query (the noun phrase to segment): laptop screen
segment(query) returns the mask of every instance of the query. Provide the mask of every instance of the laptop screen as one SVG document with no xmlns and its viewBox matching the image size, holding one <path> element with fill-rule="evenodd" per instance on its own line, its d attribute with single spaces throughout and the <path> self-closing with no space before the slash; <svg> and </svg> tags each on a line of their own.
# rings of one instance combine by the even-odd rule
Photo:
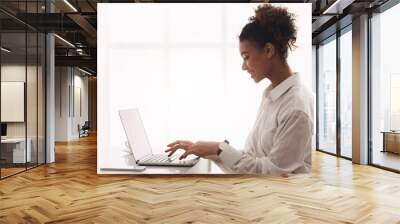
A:
<svg viewBox="0 0 400 224">
<path fill-rule="evenodd" d="M 5 137 L 6 135 L 7 137 L 7 124 L 5 123 L 1 123 L 1 136 Z"/>
<path fill-rule="evenodd" d="M 119 113 L 123 127 L 127 137 L 128 142 L 136 160 L 139 160 L 145 156 L 152 153 L 150 144 L 138 109 L 129 109 L 125 110 L 120 110 Z"/>
</svg>

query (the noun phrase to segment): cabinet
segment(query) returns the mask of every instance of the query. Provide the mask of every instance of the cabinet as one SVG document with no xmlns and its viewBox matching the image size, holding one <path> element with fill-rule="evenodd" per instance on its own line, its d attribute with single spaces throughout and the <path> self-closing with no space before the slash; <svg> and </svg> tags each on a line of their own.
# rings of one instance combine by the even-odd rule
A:
<svg viewBox="0 0 400 224">
<path fill-rule="evenodd" d="M 390 132 L 382 132 L 383 134 L 383 152 L 390 152 L 400 154 L 400 132 L 388 131 Z"/>
</svg>

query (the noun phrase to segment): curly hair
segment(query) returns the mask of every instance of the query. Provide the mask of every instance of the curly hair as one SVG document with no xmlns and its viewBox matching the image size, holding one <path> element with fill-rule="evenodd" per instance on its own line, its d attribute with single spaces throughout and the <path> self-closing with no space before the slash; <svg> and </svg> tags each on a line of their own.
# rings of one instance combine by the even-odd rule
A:
<svg viewBox="0 0 400 224">
<path fill-rule="evenodd" d="M 295 15 L 288 12 L 287 8 L 273 6 L 270 4 L 264 4 L 258 6 L 255 10 L 255 15 L 250 17 L 248 23 L 243 28 L 239 36 L 239 40 L 242 41 L 246 40 L 251 42 L 260 50 L 269 42 L 274 45 L 277 53 L 281 60 L 286 61 L 288 54 L 288 49 L 293 50 L 296 46 L 295 44 L 297 36 L 297 29 L 295 25 Z"/>
</svg>

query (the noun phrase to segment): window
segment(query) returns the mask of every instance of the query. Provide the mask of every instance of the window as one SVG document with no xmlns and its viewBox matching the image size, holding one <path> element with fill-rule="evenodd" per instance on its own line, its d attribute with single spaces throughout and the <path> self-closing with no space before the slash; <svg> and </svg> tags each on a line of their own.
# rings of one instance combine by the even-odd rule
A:
<svg viewBox="0 0 400 224">
<path fill-rule="evenodd" d="M 343 30 L 340 39 L 340 154 L 345 157 L 352 158 L 352 40 L 351 25 Z"/>
<path fill-rule="evenodd" d="M 397 44 L 400 36 L 398 30 L 394 27 L 398 27 L 398 21 L 400 21 L 400 6 L 399 4 L 381 13 L 374 14 L 371 20 L 372 37 L 371 50 L 371 97 L 370 102 L 372 111 L 370 115 L 372 124 L 371 123 L 372 150 L 371 159 L 373 164 L 397 170 L 400 170 L 400 133 L 395 131 L 400 131 L 400 105 L 399 101 L 400 93 L 400 64 L 398 61 L 398 52 L 400 52 L 400 46 Z"/>
<path fill-rule="evenodd" d="M 396 131 L 400 130 L 400 102 L 399 98 L 400 94 L 400 73 L 392 73 L 394 74 L 390 74 L 390 118 L 389 116 L 390 122 L 390 130 L 392 130 Z"/>
<path fill-rule="evenodd" d="M 8 21 L 13 25 L 3 25 L 0 30 L 0 44 L 1 48 L 0 67 L 1 71 L 0 75 L 1 105 L 2 144 L 0 144 L 0 178 L 4 178 L 11 175 L 18 173 L 45 163 L 45 60 L 46 56 L 45 51 L 45 34 L 37 30 L 29 28 L 21 23 L 11 23 L 15 19 L 5 14 L 0 13 L 1 18 Z M 45 1 L 37 1 L 33 2 L 19 2 L 19 12 L 21 16 L 25 13 L 39 13 Z M 1 2 L 0 6 L 4 6 L 11 3 Z M 14 101 L 9 99 L 18 99 Z"/>
<path fill-rule="evenodd" d="M 318 50 L 318 103 L 317 107 L 318 113 L 318 125 L 317 148 L 320 150 L 336 154 L 336 129 L 336 83 L 336 36 L 334 35 L 325 42 L 319 45 Z"/>
</svg>

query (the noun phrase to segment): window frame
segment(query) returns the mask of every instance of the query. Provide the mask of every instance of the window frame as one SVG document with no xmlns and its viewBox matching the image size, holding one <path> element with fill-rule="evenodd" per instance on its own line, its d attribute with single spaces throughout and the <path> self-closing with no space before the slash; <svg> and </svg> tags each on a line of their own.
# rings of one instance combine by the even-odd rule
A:
<svg viewBox="0 0 400 224">
<path fill-rule="evenodd" d="M 352 31 L 352 21 L 341 28 L 336 30 L 336 32 L 321 40 L 316 44 L 316 121 L 317 119 L 316 126 L 316 151 L 322 152 L 331 155 L 348 160 L 352 161 L 352 158 L 342 155 L 341 150 L 341 119 L 340 114 L 341 110 L 340 106 L 341 100 L 340 93 L 341 78 L 340 80 L 341 75 L 340 56 L 340 40 L 341 36 L 347 33 Z M 321 44 L 326 44 L 332 41 L 336 41 L 336 62 L 335 60 L 336 66 L 336 152 L 334 153 L 328 151 L 320 148 L 319 137 L 319 105 L 320 101 L 319 90 L 319 86 L 320 82 L 319 77 L 320 77 L 319 72 L 319 52 L 318 50 Z"/>
</svg>

